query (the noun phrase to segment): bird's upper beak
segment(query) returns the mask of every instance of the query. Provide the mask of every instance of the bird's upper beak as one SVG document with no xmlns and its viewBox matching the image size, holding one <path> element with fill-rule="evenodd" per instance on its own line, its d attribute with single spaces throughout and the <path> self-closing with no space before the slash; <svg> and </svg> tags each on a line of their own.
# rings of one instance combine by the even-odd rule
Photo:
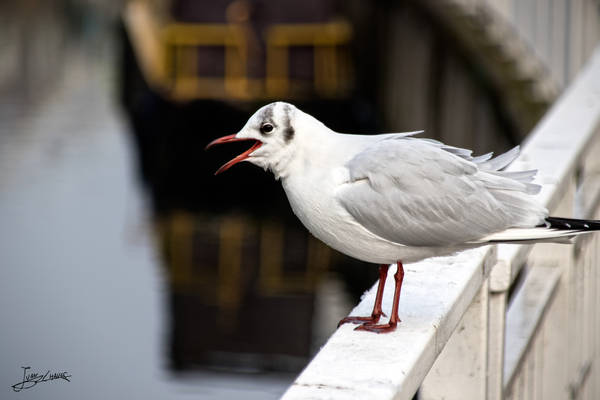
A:
<svg viewBox="0 0 600 400">
<path fill-rule="evenodd" d="M 254 145 L 246 151 L 239 155 L 234 158 L 220 167 L 215 173 L 216 175 L 227 170 L 236 164 L 248 158 L 250 154 L 259 148 L 263 144 L 260 141 L 252 138 L 237 138 L 235 133 L 234 135 L 229 135 L 216 139 L 211 142 L 206 146 L 205 150 L 219 144 L 231 142 L 244 141 L 251 140 L 255 141 Z"/>
</svg>

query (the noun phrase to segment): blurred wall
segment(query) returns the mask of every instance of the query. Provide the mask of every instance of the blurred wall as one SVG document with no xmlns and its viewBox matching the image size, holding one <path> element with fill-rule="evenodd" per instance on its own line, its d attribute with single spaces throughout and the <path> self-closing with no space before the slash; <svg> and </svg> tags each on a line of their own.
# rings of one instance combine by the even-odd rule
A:
<svg viewBox="0 0 600 400">
<path fill-rule="evenodd" d="M 0 3 L 0 77 L 0 97 L 3 101 L 3 111 L 7 112 L 33 104 L 42 98 L 62 76 L 65 64 L 71 62 L 72 48 L 76 46 L 84 46 L 89 51 L 95 51 L 107 43 L 100 31 L 108 29 L 117 17 L 123 0 L 24 0 Z"/>
</svg>

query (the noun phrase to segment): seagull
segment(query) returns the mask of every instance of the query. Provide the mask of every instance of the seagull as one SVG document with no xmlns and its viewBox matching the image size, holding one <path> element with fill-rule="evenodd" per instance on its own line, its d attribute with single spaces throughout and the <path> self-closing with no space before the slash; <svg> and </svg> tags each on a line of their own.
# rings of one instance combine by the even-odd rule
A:
<svg viewBox="0 0 600 400">
<path fill-rule="evenodd" d="M 337 133 L 315 118 L 286 102 L 274 102 L 257 110 L 238 133 L 219 138 L 208 144 L 207 148 L 228 142 L 249 141 L 253 143 L 250 148 L 218 169 L 216 175 L 243 161 L 247 161 L 273 173 L 282 184 L 293 212 L 313 235 L 334 249 L 359 260 L 379 265 L 379 282 L 372 314 L 366 317 L 350 316 L 341 320 L 339 325 L 350 322 L 360 324 L 356 330 L 384 333 L 395 330 L 398 322 L 398 307 L 404 273 L 403 263 L 411 263 L 427 258 L 452 254 L 462 250 L 496 243 L 569 242 L 574 236 L 600 229 L 600 221 L 550 217 L 546 208 L 535 201 L 534 196 L 542 187 L 532 182 L 537 170 L 510 172 L 502 170 L 519 155 L 519 146 L 492 159 L 492 153 L 474 157 L 470 150 L 447 145 L 436 140 L 413 137 L 420 132 L 356 135 Z M 397 263 L 392 311 L 388 323 L 378 324 L 383 313 L 381 304 L 389 265 Z"/>
</svg>

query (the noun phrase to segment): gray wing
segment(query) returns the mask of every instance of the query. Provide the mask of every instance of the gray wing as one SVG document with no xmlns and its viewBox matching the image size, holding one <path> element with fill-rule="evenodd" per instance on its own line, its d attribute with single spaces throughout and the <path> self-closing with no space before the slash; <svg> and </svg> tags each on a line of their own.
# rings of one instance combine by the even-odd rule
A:
<svg viewBox="0 0 600 400">
<path fill-rule="evenodd" d="M 346 163 L 349 173 L 349 181 L 342 185 L 336 194 L 338 201 L 357 222 L 373 233 L 390 241 L 411 246 L 437 246 L 459 244 L 479 239 L 487 235 L 512 227 L 528 227 L 537 225 L 546 217 L 547 211 L 532 200 L 530 195 L 539 191 L 540 186 L 530 183 L 536 171 L 507 172 L 499 171 L 511 162 L 519 153 L 518 147 L 493 159 L 491 153 L 478 157 L 472 157 L 469 150 L 448 146 L 435 140 L 412 138 L 404 136 L 388 136 L 370 146 Z"/>
</svg>

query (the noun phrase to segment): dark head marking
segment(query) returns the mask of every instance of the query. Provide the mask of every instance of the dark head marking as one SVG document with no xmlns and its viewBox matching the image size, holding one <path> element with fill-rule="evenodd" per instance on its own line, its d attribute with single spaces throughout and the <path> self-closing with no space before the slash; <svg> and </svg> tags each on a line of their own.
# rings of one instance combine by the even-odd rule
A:
<svg viewBox="0 0 600 400">
<path fill-rule="evenodd" d="M 291 108 L 289 104 L 285 104 L 284 107 L 284 138 L 286 142 L 286 143 L 293 139 L 295 132 L 295 131 L 291 124 L 291 119 L 290 115 L 291 111 Z"/>
<path fill-rule="evenodd" d="M 273 122 L 273 109 L 274 105 L 270 105 L 262 111 L 260 116 L 261 124 L 268 123 L 272 124 L 270 125 L 275 125 Z"/>
</svg>

